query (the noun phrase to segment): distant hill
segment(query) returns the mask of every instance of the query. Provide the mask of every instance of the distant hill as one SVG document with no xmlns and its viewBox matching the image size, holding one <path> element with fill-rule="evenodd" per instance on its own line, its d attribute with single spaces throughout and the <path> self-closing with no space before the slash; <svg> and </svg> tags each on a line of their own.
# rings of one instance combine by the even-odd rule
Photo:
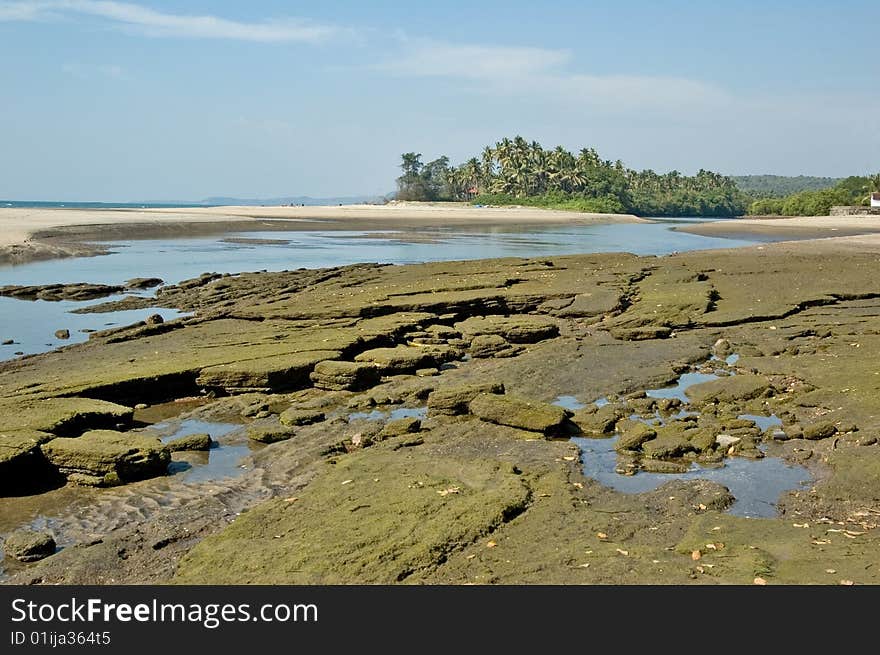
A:
<svg viewBox="0 0 880 655">
<path fill-rule="evenodd" d="M 202 204 L 209 205 L 259 206 L 266 205 L 276 206 L 281 205 L 304 205 L 308 206 L 373 203 L 384 203 L 384 198 L 377 196 L 358 196 L 336 197 L 317 198 L 306 196 L 267 198 L 260 199 L 225 197 L 210 197 L 198 202 Z"/>
<path fill-rule="evenodd" d="M 745 193 L 759 197 L 782 197 L 803 191 L 814 191 L 829 188 L 840 182 L 843 178 L 803 176 L 757 175 L 748 175 L 746 176 L 731 176 L 739 189 Z"/>
</svg>

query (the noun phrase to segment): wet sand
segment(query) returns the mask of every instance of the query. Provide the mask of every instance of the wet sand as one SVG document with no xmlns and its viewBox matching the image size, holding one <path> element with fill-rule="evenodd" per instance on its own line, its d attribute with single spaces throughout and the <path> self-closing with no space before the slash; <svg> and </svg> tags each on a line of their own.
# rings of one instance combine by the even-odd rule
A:
<svg viewBox="0 0 880 655">
<path fill-rule="evenodd" d="M 631 215 L 596 214 L 515 207 L 475 207 L 459 203 L 394 203 L 385 206 L 367 205 L 293 207 L 226 207 L 99 210 L 26 208 L 0 208 L 0 263 L 21 263 L 40 259 L 101 254 L 105 250 L 96 242 L 120 239 L 137 239 L 185 237 L 243 231 L 304 230 L 367 230 L 430 227 L 454 227 L 472 225 L 550 225 L 616 223 L 635 223 L 643 220 Z"/>
</svg>

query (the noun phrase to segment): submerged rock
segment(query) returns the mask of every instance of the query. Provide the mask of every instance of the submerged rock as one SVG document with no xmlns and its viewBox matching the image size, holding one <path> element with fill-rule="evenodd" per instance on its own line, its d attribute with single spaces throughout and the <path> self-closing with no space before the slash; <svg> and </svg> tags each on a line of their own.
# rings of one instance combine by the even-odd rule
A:
<svg viewBox="0 0 880 655">
<path fill-rule="evenodd" d="M 12 532 L 5 540 L 3 544 L 3 549 L 6 555 L 22 562 L 33 562 L 54 554 L 56 547 L 54 536 L 48 532 L 23 529 Z"/>
<path fill-rule="evenodd" d="M 170 460 L 170 451 L 159 439 L 141 434 L 120 432 L 109 430 L 93 430 L 77 438 L 63 438 L 53 439 L 41 447 L 48 461 L 70 480 L 76 482 L 106 486 L 133 481 L 165 474 Z"/>
<path fill-rule="evenodd" d="M 487 393 L 481 393 L 474 398 L 469 407 L 472 414 L 483 420 L 488 422 L 540 433 L 549 436 L 561 433 L 571 413 L 560 407 L 545 403 L 533 402 L 513 397 Z"/>
</svg>

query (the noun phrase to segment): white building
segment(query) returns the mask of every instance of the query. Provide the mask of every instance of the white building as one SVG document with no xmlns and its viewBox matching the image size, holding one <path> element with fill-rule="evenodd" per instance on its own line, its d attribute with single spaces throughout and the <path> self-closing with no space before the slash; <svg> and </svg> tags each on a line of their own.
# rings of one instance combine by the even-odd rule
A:
<svg viewBox="0 0 880 655">
<path fill-rule="evenodd" d="M 871 194 L 870 205 L 871 207 L 875 207 L 880 208 L 880 192 L 875 192 Z"/>
</svg>

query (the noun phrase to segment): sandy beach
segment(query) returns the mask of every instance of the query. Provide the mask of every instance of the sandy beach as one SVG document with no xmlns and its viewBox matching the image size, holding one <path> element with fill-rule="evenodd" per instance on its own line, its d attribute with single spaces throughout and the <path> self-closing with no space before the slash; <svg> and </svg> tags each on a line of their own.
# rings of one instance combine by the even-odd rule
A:
<svg viewBox="0 0 880 655">
<path fill-rule="evenodd" d="M 259 230 L 366 230 L 423 227 L 451 227 L 477 224 L 486 225 L 572 224 L 638 222 L 644 220 L 632 215 L 597 214 L 515 207 L 475 207 L 458 203 L 393 203 L 388 205 L 307 206 L 291 207 L 220 207 L 100 210 L 86 209 L 0 208 L 0 262 L 22 263 L 31 260 L 99 254 L 104 249 L 90 242 L 123 239 L 180 237 Z"/>
<path fill-rule="evenodd" d="M 706 236 L 725 237 L 736 238 L 746 236 L 798 239 L 810 239 L 849 236 L 880 233 L 880 216 L 813 216 L 809 217 L 759 217 L 744 219 L 721 221 L 674 228 L 680 231 Z"/>
</svg>

